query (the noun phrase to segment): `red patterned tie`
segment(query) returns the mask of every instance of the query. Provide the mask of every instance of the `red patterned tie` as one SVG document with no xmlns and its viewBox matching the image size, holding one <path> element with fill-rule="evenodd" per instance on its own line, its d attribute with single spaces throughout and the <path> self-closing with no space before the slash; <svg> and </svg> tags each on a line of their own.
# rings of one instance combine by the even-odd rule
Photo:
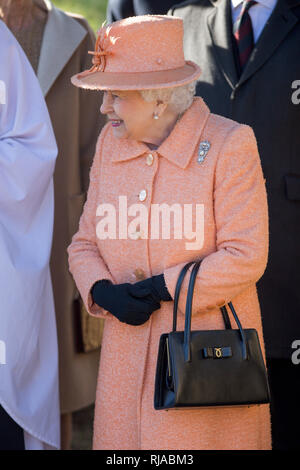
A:
<svg viewBox="0 0 300 470">
<path fill-rule="evenodd" d="M 253 33 L 252 25 L 250 16 L 248 10 L 257 2 L 253 0 L 244 0 L 240 14 L 235 22 L 233 26 L 233 33 L 238 45 L 239 56 L 241 68 L 243 70 L 250 56 L 254 46 Z"/>
</svg>

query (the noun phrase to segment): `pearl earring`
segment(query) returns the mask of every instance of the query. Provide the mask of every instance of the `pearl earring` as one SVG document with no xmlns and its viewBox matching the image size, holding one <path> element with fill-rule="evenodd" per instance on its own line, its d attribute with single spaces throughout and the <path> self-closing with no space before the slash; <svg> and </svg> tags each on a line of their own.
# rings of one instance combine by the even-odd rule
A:
<svg viewBox="0 0 300 470">
<path fill-rule="evenodd" d="M 159 118 L 158 114 L 156 113 L 153 114 L 153 119 L 158 120 Z"/>
</svg>

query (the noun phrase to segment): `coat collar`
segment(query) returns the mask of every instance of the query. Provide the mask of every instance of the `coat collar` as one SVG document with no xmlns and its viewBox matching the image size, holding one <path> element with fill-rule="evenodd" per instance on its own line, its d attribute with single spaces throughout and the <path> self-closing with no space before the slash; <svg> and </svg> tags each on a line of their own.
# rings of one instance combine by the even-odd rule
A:
<svg viewBox="0 0 300 470">
<path fill-rule="evenodd" d="M 44 32 L 37 74 L 44 96 L 46 96 L 56 79 L 67 63 L 74 52 L 87 34 L 87 32 L 77 21 L 54 6 L 50 0 L 43 0 L 48 11 L 48 17 Z"/>
<path fill-rule="evenodd" d="M 214 8 L 211 13 L 207 16 L 207 22 L 217 59 L 223 73 L 227 81 L 233 90 L 241 85 L 253 75 L 271 56 L 290 31 L 299 20 L 292 10 L 296 6 L 300 5 L 300 0 L 278 0 L 276 5 L 254 49 L 250 60 L 238 81 L 232 48 L 232 30 L 231 7 L 231 2 L 226 0 L 210 0 Z M 262 42 L 264 47 L 259 47 Z"/>
<path fill-rule="evenodd" d="M 165 158 L 175 165 L 183 169 L 187 167 L 190 161 L 208 118 L 210 113 L 210 110 L 201 98 L 197 97 L 189 109 L 184 114 L 175 126 L 171 133 L 156 151 L 161 156 Z M 114 163 L 127 161 L 140 156 L 151 151 L 146 144 L 125 139 L 115 139 L 112 160 Z"/>
</svg>

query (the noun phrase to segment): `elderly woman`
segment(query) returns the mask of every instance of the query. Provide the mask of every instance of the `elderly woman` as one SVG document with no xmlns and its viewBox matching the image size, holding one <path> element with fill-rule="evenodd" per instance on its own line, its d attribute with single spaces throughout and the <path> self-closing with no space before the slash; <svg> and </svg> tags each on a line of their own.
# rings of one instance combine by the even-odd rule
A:
<svg viewBox="0 0 300 470">
<path fill-rule="evenodd" d="M 70 268 L 89 314 L 106 318 L 99 371 L 94 424 L 94 449 L 270 449 L 270 421 L 268 405 L 161 411 L 155 410 L 153 403 L 156 362 L 160 335 L 171 330 L 174 291 L 179 273 L 186 262 L 203 259 L 196 281 L 193 305 L 193 329 L 223 329 L 219 307 L 232 300 L 244 327 L 256 328 L 263 347 L 261 319 L 255 284 L 263 273 L 267 262 L 268 224 L 265 186 L 255 139 L 251 128 L 212 114 L 201 98 L 194 98 L 194 84 L 201 72 L 196 64 L 184 60 L 182 44 L 183 28 L 181 19 L 162 16 L 141 16 L 119 21 L 99 31 L 91 69 L 72 78 L 73 83 L 79 87 L 105 90 L 101 112 L 107 115 L 109 121 L 100 134 L 90 175 L 90 187 L 78 231 L 68 249 Z M 178 331 L 184 327 L 185 298 L 188 284 L 188 278 L 183 284 L 179 307 Z"/>
</svg>

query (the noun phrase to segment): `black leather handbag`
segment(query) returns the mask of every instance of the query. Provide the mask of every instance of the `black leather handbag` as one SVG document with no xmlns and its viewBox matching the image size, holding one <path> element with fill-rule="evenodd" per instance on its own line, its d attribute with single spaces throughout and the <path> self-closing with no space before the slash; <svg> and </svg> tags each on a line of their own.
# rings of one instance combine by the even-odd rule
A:
<svg viewBox="0 0 300 470">
<path fill-rule="evenodd" d="M 191 320 L 192 302 L 195 280 L 201 261 L 187 263 L 180 273 L 177 283 L 174 298 L 173 321 L 173 331 L 160 337 L 155 383 L 154 406 L 156 410 L 182 408 L 255 405 L 269 403 L 270 398 L 268 380 L 256 329 L 243 329 L 232 303 L 227 303 L 239 329 L 232 329 L 226 306 L 221 307 L 225 329 L 221 330 L 191 331 Z M 193 265 L 187 293 L 184 331 L 176 331 L 178 302 L 181 285 L 188 270 Z"/>
</svg>

